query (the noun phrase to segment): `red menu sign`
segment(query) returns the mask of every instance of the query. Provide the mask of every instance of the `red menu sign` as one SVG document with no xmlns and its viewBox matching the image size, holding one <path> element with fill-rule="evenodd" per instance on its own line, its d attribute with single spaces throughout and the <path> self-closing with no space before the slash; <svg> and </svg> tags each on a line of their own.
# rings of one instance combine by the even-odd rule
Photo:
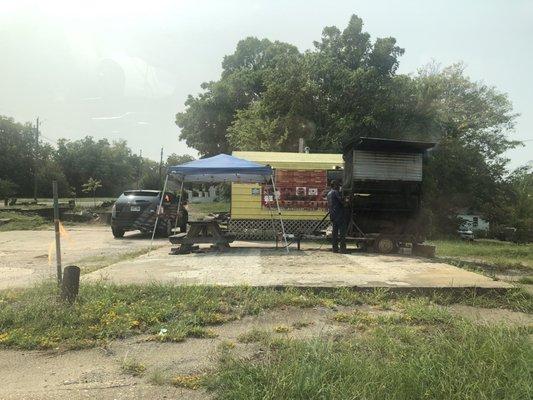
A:
<svg viewBox="0 0 533 400">
<path fill-rule="evenodd" d="M 325 198 L 327 193 L 327 172 L 324 170 L 275 170 L 275 179 L 278 199 L 280 207 L 285 210 L 327 210 L 327 202 Z M 276 208 L 273 188 L 272 185 L 264 184 L 262 190 L 262 203 L 263 207 Z"/>
</svg>

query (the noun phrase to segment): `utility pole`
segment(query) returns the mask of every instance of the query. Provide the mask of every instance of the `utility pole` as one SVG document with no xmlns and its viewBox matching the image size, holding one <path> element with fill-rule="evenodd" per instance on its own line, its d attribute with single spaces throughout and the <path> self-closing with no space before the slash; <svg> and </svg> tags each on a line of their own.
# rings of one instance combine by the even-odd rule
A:
<svg viewBox="0 0 533 400">
<path fill-rule="evenodd" d="M 35 138 L 34 157 L 33 173 L 34 183 L 34 201 L 37 202 L 37 169 L 38 165 L 37 161 L 39 150 L 39 117 L 37 117 L 36 122 Z"/>
<path fill-rule="evenodd" d="M 163 147 L 161 147 L 160 159 L 159 170 L 159 178 L 160 188 L 162 184 L 162 173 L 163 155 Z"/>
<path fill-rule="evenodd" d="M 139 191 L 140 187 L 140 182 L 142 175 L 142 166 L 143 162 L 142 155 L 142 149 L 140 149 L 139 158 L 140 158 L 139 165 L 138 177 L 137 184 L 137 188 Z"/>
</svg>

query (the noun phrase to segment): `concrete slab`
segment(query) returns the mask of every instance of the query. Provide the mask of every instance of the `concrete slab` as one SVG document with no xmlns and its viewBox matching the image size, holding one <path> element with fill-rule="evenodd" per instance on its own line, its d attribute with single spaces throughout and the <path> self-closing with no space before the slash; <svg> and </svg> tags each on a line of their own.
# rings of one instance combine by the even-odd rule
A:
<svg viewBox="0 0 533 400">
<path fill-rule="evenodd" d="M 31 286 L 45 279 L 55 279 L 56 270 L 55 259 L 54 230 L 44 230 L 0 232 L 0 290 L 8 288 Z M 94 226 L 80 225 L 79 226 L 66 226 L 66 232 L 63 236 L 61 245 L 63 265 L 77 265 L 81 267 L 95 263 L 99 259 L 105 259 L 111 256 L 118 256 L 149 248 L 150 239 L 136 232 L 128 232 L 123 239 L 113 239 L 110 227 L 98 225 Z M 156 238 L 153 246 L 168 245 L 168 238 Z"/>
<path fill-rule="evenodd" d="M 157 249 L 136 259 L 117 263 L 108 267 L 83 276 L 81 280 L 90 281 L 103 280 L 120 284 L 156 282 L 180 285 L 195 284 L 270 286 L 343 287 L 394 287 L 417 288 L 477 287 L 482 288 L 507 288 L 512 286 L 504 282 L 493 280 L 485 276 L 443 263 L 415 257 L 395 255 L 389 256 L 361 253 L 351 254 L 335 254 L 320 248 L 308 248 L 301 251 L 291 251 L 290 255 L 279 249 L 267 248 L 265 244 L 249 247 L 250 243 L 236 242 L 235 246 L 225 252 L 209 251 L 184 255 L 169 255 L 170 247 Z"/>
</svg>

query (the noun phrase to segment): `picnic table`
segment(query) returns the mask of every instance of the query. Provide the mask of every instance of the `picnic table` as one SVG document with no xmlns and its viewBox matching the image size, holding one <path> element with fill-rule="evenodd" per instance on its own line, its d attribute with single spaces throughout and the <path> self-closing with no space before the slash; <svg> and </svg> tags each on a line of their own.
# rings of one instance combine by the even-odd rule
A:
<svg viewBox="0 0 533 400">
<path fill-rule="evenodd" d="M 235 236 L 229 234 L 221 229 L 218 223 L 214 220 L 208 220 L 204 221 L 192 221 L 188 222 L 190 227 L 186 233 L 181 233 L 170 236 L 169 241 L 173 244 L 179 244 L 180 247 L 171 249 L 174 254 L 182 254 L 191 252 L 199 244 L 210 244 L 214 247 L 220 250 L 224 250 L 230 247 L 229 244 L 235 240 Z"/>
</svg>

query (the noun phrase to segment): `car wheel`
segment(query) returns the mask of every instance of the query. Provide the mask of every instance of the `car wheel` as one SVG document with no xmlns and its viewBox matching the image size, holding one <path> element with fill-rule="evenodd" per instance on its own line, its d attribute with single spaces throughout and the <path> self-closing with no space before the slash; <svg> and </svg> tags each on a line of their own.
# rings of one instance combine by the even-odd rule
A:
<svg viewBox="0 0 533 400">
<path fill-rule="evenodd" d="M 112 232 L 114 237 L 117 238 L 122 238 L 124 236 L 125 232 L 123 229 L 112 227 Z"/>
<path fill-rule="evenodd" d="M 374 250 L 379 253 L 382 254 L 389 254 L 397 250 L 397 245 L 395 241 L 391 238 L 389 237 L 383 236 L 377 238 L 374 243 Z"/>
</svg>

